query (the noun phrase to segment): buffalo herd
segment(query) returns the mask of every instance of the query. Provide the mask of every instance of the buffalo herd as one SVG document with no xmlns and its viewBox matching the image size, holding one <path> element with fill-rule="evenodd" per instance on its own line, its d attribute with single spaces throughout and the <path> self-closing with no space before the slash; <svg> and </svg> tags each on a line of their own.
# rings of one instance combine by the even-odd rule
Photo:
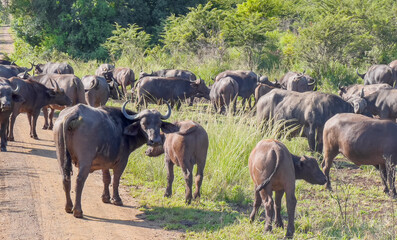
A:
<svg viewBox="0 0 397 240">
<path fill-rule="evenodd" d="M 284 227 L 280 213 L 282 196 L 286 194 L 288 221 L 286 237 L 292 237 L 294 233 L 294 219 L 296 203 L 295 192 L 295 179 L 304 179 L 307 183 L 325 185 L 331 191 L 329 172 L 334 158 L 340 153 L 357 165 L 373 165 L 379 169 L 385 192 L 393 198 L 397 198 L 395 186 L 395 166 L 397 162 L 397 91 L 395 87 L 397 79 L 397 60 L 387 65 L 372 65 L 365 74 L 356 73 L 364 80 L 364 85 L 338 86 L 340 96 L 317 91 L 318 81 L 304 72 L 289 72 L 273 82 L 266 76 L 260 76 L 251 71 L 229 70 L 222 72 L 212 79 L 213 84 L 209 87 L 202 78 L 187 70 L 165 69 L 149 73 L 141 72 L 137 80 L 132 69 L 108 64 L 101 64 L 93 75 L 87 75 L 81 78 L 76 76 L 72 67 L 66 63 L 31 64 L 30 68 L 17 66 L 12 62 L 1 60 L 0 65 L 0 119 L 1 151 L 6 151 L 7 141 L 14 141 L 13 129 L 16 117 L 21 113 L 27 113 L 31 137 L 37 140 L 36 125 L 41 109 L 45 118 L 43 129 L 53 129 L 57 156 L 63 177 L 63 187 L 66 197 L 65 211 L 79 218 L 83 217 L 81 202 L 82 190 L 88 174 L 96 170 L 102 170 L 104 187 L 102 198 L 103 203 L 123 204 L 118 191 L 120 178 L 127 164 L 130 153 L 143 145 L 147 145 L 146 155 L 152 157 L 164 154 L 168 181 L 164 196 L 171 197 L 174 177 L 174 164 L 181 167 L 186 184 L 185 200 L 187 204 L 200 195 L 209 144 L 207 132 L 198 123 L 188 120 L 171 123 L 164 121 L 169 118 L 174 107 L 179 110 L 183 101 L 190 100 L 190 106 L 195 102 L 195 98 L 203 98 L 212 104 L 216 112 L 236 114 L 237 99 L 242 99 L 242 111 L 246 112 L 246 101 L 250 112 L 256 114 L 258 127 L 266 121 L 278 122 L 293 130 L 289 132 L 291 137 L 300 136 L 307 138 L 310 151 L 323 153 L 322 172 L 316 159 L 305 156 L 299 157 L 290 153 L 284 144 L 276 140 L 270 139 L 260 141 L 249 155 L 249 171 L 255 186 L 255 196 L 250 220 L 254 220 L 258 208 L 263 204 L 266 211 L 265 231 L 271 231 L 274 216 L 276 226 Z M 74 205 L 71 199 L 71 177 L 73 163 L 78 169 Z M 156 110 L 146 109 L 148 103 L 167 104 L 168 111 L 164 116 Z M 105 106 L 109 98 L 126 100 L 121 108 Z M 126 106 L 131 99 L 138 105 L 139 112 L 127 111 Z M 195 180 L 196 190 L 192 193 L 194 164 L 197 168 Z M 113 169 L 113 193 L 108 192 L 111 181 L 110 169 Z M 53 125 L 54 110 L 62 110 Z M 33 76 L 28 75 L 34 69 Z M 271 196 L 275 190 L 275 199 Z"/>
</svg>

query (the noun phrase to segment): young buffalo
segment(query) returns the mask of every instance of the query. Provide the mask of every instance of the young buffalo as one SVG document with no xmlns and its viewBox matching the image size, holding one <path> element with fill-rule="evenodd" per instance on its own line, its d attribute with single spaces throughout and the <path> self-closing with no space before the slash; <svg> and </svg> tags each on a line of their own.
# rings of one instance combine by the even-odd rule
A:
<svg viewBox="0 0 397 240">
<path fill-rule="evenodd" d="M 289 238 L 293 236 L 295 230 L 294 225 L 294 221 L 295 209 L 297 201 L 295 197 L 295 179 L 303 179 L 312 184 L 325 184 L 326 180 L 324 175 L 321 171 L 315 159 L 304 156 L 300 157 L 290 154 L 285 145 L 275 140 L 270 139 L 260 141 L 252 151 L 249 158 L 249 169 L 251 177 L 255 185 L 255 198 L 252 211 L 249 219 L 253 222 L 258 209 L 263 201 L 266 211 L 266 218 L 265 231 L 272 231 L 272 223 L 274 216 L 274 206 L 276 206 L 276 210 L 275 214 L 277 227 L 284 227 L 280 213 L 281 207 L 281 200 L 285 191 L 286 195 L 288 222 L 286 237 Z M 276 191 L 275 198 L 275 205 L 273 202 L 272 191 Z"/>
<path fill-rule="evenodd" d="M 197 169 L 195 182 L 196 184 L 196 190 L 194 194 L 194 199 L 200 196 L 200 189 L 203 178 L 203 173 L 206 162 L 207 152 L 209 143 L 206 131 L 198 124 L 192 121 L 183 121 L 174 123 L 177 129 L 172 130 L 173 133 L 162 135 L 163 140 L 165 138 L 164 144 L 157 147 L 150 146 L 146 151 L 146 155 L 153 157 L 158 156 L 163 153 L 165 153 L 165 162 L 168 173 L 167 177 L 168 183 L 164 196 L 169 198 L 172 194 L 172 183 L 174 179 L 174 175 L 173 170 L 174 164 L 181 167 L 183 172 L 186 184 L 186 203 L 190 205 L 192 197 L 192 172 L 194 164 L 197 164 Z"/>
</svg>

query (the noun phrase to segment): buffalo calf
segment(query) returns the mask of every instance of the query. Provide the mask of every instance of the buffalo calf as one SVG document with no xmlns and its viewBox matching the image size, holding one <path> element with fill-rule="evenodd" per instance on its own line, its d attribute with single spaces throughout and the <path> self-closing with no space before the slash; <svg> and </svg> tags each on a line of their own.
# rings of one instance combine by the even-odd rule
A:
<svg viewBox="0 0 397 240">
<path fill-rule="evenodd" d="M 238 94 L 239 86 L 237 82 L 231 77 L 224 77 L 214 83 L 211 88 L 210 94 L 210 98 L 216 112 L 220 111 L 220 113 L 224 113 L 226 111 L 225 106 L 229 108 L 230 103 L 233 103 L 233 113 L 237 112 L 236 111 L 236 103 Z"/>
<path fill-rule="evenodd" d="M 200 125 L 192 121 L 184 121 L 173 123 L 177 127 L 171 131 L 175 133 L 169 133 L 165 132 L 165 140 L 163 145 L 158 147 L 149 147 L 146 152 L 146 155 L 153 157 L 158 156 L 165 152 L 165 162 L 168 174 L 167 177 L 168 182 L 164 197 L 170 197 L 172 194 L 172 185 L 174 178 L 173 167 L 176 165 L 181 167 L 186 183 L 186 203 L 190 205 L 192 197 L 192 172 L 194 164 L 197 164 L 197 169 L 195 182 L 196 186 L 196 190 L 194 194 L 194 199 L 200 196 L 200 189 L 203 178 L 203 173 L 206 162 L 207 152 L 209 144 L 207 132 Z"/>
<path fill-rule="evenodd" d="M 331 191 L 331 185 L 329 176 L 330 168 L 335 157 L 340 153 L 357 165 L 373 165 L 379 167 L 380 173 L 384 186 L 384 192 L 389 194 L 393 198 L 397 198 L 394 181 L 395 177 L 395 166 L 397 163 L 397 124 L 392 121 L 375 119 L 361 115 L 345 113 L 343 114 L 338 114 L 328 120 L 324 127 L 323 139 L 324 145 L 324 158 L 322 165 L 327 181 L 326 187 Z M 389 187 L 387 185 L 388 181 Z"/>
<path fill-rule="evenodd" d="M 253 221 L 258 209 L 263 201 L 266 211 L 266 216 L 265 231 L 272 231 L 272 223 L 274 216 L 274 206 L 276 206 L 276 210 L 275 214 L 277 227 L 284 227 L 280 213 L 281 209 L 281 199 L 286 192 L 286 198 L 288 218 L 288 223 L 286 237 L 292 237 L 295 231 L 294 222 L 295 209 L 297 201 L 295 197 L 295 179 L 303 179 L 312 184 L 325 184 L 326 180 L 324 175 L 321 171 L 315 159 L 304 156 L 300 157 L 291 154 L 283 143 L 275 140 L 269 139 L 260 141 L 252 151 L 249 158 L 249 169 L 251 177 L 255 185 L 255 197 L 252 211 L 250 215 L 250 220 Z M 275 203 L 273 202 L 272 191 L 276 191 L 275 199 Z"/>
</svg>

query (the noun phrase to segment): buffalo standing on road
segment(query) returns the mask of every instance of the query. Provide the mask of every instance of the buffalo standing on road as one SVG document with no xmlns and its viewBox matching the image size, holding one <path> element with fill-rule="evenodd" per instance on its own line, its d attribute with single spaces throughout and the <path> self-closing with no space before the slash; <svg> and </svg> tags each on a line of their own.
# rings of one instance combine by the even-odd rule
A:
<svg viewBox="0 0 397 240">
<path fill-rule="evenodd" d="M 259 99 L 257 106 L 257 117 L 259 122 L 271 119 L 275 121 L 284 120 L 289 120 L 288 124 L 299 124 L 303 129 L 303 134 L 308 140 L 309 146 L 311 150 L 321 152 L 322 150 L 322 134 L 324 125 L 327 120 L 338 113 L 353 112 L 353 108 L 352 105 L 335 95 L 318 92 L 306 92 L 302 93 L 298 92 L 279 89 L 275 89 L 270 92 Z"/>
<path fill-rule="evenodd" d="M 158 156 L 163 153 L 165 153 L 165 162 L 167 170 L 167 179 L 168 181 L 166 190 L 164 196 L 169 198 L 172 194 L 172 185 L 174 178 L 174 165 L 180 166 L 182 170 L 186 184 L 185 199 L 187 204 L 191 204 L 192 196 L 193 172 L 194 165 L 197 164 L 196 176 L 195 178 L 196 190 L 194 194 L 194 199 L 199 198 L 200 196 L 200 190 L 203 178 L 204 166 L 205 168 L 207 153 L 209 142 L 207 132 L 199 124 L 192 121 L 184 121 L 173 123 L 176 127 L 173 131 L 173 133 L 162 135 L 165 139 L 164 144 L 154 148 L 150 146 L 146 151 L 146 155 L 153 157 Z"/>
<path fill-rule="evenodd" d="M 238 93 L 239 86 L 237 82 L 231 77 L 226 77 L 217 81 L 212 85 L 210 93 L 210 98 L 216 112 L 218 112 L 218 108 L 221 113 L 225 113 L 226 112 L 225 105 L 229 110 L 229 106 L 232 102 L 233 106 L 233 113 L 237 112 L 236 111 L 236 104 Z"/>
<path fill-rule="evenodd" d="M 186 81 L 186 79 L 180 78 L 151 77 L 150 77 L 145 77 L 140 79 L 136 85 L 139 105 L 147 104 L 149 102 L 157 103 L 157 101 L 170 101 L 172 108 L 176 103 L 176 108 L 179 109 L 181 104 L 181 100 L 185 100 L 190 97 L 199 95 L 203 96 L 207 99 L 209 99 L 210 90 L 202 79 L 198 79 L 194 81 Z"/>
<path fill-rule="evenodd" d="M 73 212 L 74 216 L 79 218 L 83 217 L 83 213 L 81 205 L 81 197 L 84 184 L 89 173 L 101 169 L 103 174 L 104 189 L 101 200 L 105 203 L 110 203 L 110 198 L 109 187 L 111 180 L 109 169 L 113 169 L 113 204 L 118 205 L 122 205 L 122 201 L 119 195 L 118 187 L 120 178 L 127 164 L 130 153 L 141 146 L 146 143 L 150 146 L 157 146 L 162 144 L 162 140 L 160 134 L 160 128 L 164 132 L 168 132 L 176 127 L 172 123 L 162 122 L 171 116 L 171 108 L 169 107 L 168 113 L 164 116 L 155 110 L 144 110 L 138 113 L 125 110 L 126 101 L 121 109 L 106 107 L 94 108 L 86 105 L 80 104 L 73 106 L 62 111 L 54 126 L 54 135 L 57 157 L 63 176 L 63 185 L 66 196 L 66 203 L 65 210 L 68 214 Z M 76 195 L 74 209 L 70 195 L 71 185 L 70 177 L 72 170 L 72 163 L 79 168 L 76 183 Z"/>
<path fill-rule="evenodd" d="M 379 120 L 356 114 L 350 114 L 346 113 L 336 115 L 327 121 L 324 127 L 324 133 L 323 137 L 324 147 L 324 158 L 322 165 L 327 181 L 327 189 L 331 190 L 331 184 L 329 176 L 330 169 L 334 158 L 341 153 L 351 161 L 357 165 L 370 165 L 379 166 L 380 173 L 384 186 L 384 192 L 389 194 L 393 198 L 397 197 L 394 181 L 395 181 L 395 166 L 397 162 L 397 123 L 387 120 Z"/>
<path fill-rule="evenodd" d="M 35 74 L 48 74 L 52 73 L 63 74 L 74 74 L 74 70 L 73 70 L 72 66 L 66 63 L 60 63 L 56 62 L 56 63 L 49 62 L 45 64 L 37 64 L 35 67 Z"/>
<path fill-rule="evenodd" d="M 325 177 L 314 158 L 304 156 L 300 157 L 290 154 L 285 145 L 280 142 L 275 140 L 268 139 L 260 141 L 252 151 L 249 158 L 249 169 L 251 177 L 255 185 L 255 197 L 252 211 L 250 215 L 250 220 L 253 221 L 258 210 L 262 203 L 265 205 L 266 215 L 265 231 L 272 231 L 272 223 L 274 216 L 274 207 L 276 207 L 275 217 L 277 227 L 284 227 L 281 215 L 281 199 L 286 192 L 286 198 L 288 218 L 288 223 L 286 237 L 291 238 L 295 232 L 294 221 L 295 209 L 297 201 L 295 195 L 295 179 L 303 179 L 309 183 L 322 185 L 326 183 Z M 272 193 L 275 190 L 275 203 L 273 202 Z"/>
<path fill-rule="evenodd" d="M 15 89 L 12 88 L 9 81 L 5 79 L 0 79 L 0 130 L 1 146 L 0 150 L 3 152 L 7 151 L 6 150 L 7 140 L 6 131 L 8 126 L 9 120 L 9 118 L 12 112 L 14 104 L 17 102 L 20 102 L 24 100 L 19 94 L 18 96 L 19 87 L 15 87 L 17 88 Z"/>
<path fill-rule="evenodd" d="M 395 72 L 389 65 L 385 65 L 384 64 L 380 65 L 375 65 L 371 66 L 365 74 L 360 74 L 357 69 L 356 71 L 357 75 L 363 79 L 364 79 L 364 83 L 365 85 L 376 84 L 385 83 L 391 85 L 389 86 L 394 86 L 397 79 L 397 72 Z"/>
<path fill-rule="evenodd" d="M 70 99 L 63 90 L 59 88 L 58 84 L 52 80 L 54 90 L 47 87 L 40 83 L 30 79 L 26 80 L 14 77 L 10 79 L 11 84 L 14 89 L 17 85 L 19 88 L 18 94 L 26 101 L 15 103 L 13 109 L 10 119 L 8 138 L 9 141 L 14 141 L 13 130 L 16 118 L 21 112 L 26 112 L 28 117 L 30 128 L 30 136 L 35 139 L 38 139 L 36 128 L 37 119 L 40 113 L 40 111 L 43 107 L 51 104 L 64 105 L 69 105 L 72 103 Z"/>
<path fill-rule="evenodd" d="M 258 77 L 255 73 L 251 71 L 235 70 L 228 70 L 218 74 L 215 79 L 215 81 L 219 81 L 222 78 L 227 77 L 231 77 L 237 82 L 239 87 L 238 96 L 240 96 L 243 98 L 242 105 L 245 106 L 245 102 L 247 99 L 249 106 L 250 109 L 251 107 L 251 95 L 253 95 L 256 87 L 258 83 Z"/>
</svg>

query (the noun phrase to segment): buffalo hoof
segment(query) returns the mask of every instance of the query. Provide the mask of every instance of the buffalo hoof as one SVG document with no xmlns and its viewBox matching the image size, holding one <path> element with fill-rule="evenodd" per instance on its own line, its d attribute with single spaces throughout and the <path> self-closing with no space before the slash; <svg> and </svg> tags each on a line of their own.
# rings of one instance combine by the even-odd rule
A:
<svg viewBox="0 0 397 240">
<path fill-rule="evenodd" d="M 8 137 L 7 140 L 10 141 L 15 141 L 14 138 L 15 137 Z"/>
<path fill-rule="evenodd" d="M 79 218 L 83 218 L 83 211 L 82 210 L 78 210 L 74 209 L 73 212 L 74 217 Z"/>
<path fill-rule="evenodd" d="M 172 195 L 171 193 L 167 193 L 167 191 L 164 195 L 164 197 L 170 198 Z"/>
<path fill-rule="evenodd" d="M 272 231 L 272 226 L 269 224 L 265 224 L 265 232 L 269 232 Z"/>
<path fill-rule="evenodd" d="M 188 206 L 189 205 L 191 204 L 191 200 L 193 199 L 189 198 L 188 199 L 187 198 L 185 202 Z"/>
<path fill-rule="evenodd" d="M 6 152 L 6 150 L 7 152 L 6 147 L 1 147 L 1 152 Z"/>
<path fill-rule="evenodd" d="M 121 199 L 117 200 L 115 200 L 113 199 L 112 203 L 117 206 L 123 206 L 123 203 Z"/>
<path fill-rule="evenodd" d="M 42 128 L 43 130 L 47 130 L 48 129 L 48 125 L 44 125 Z"/>
<path fill-rule="evenodd" d="M 72 208 L 73 210 L 73 206 L 66 206 L 65 209 L 66 213 L 72 213 L 73 212 Z"/>
<path fill-rule="evenodd" d="M 48 130 L 53 130 L 53 126 L 50 126 L 49 125 Z"/>
<path fill-rule="evenodd" d="M 102 195 L 102 199 L 103 203 L 111 203 L 110 196 L 108 196 Z"/>
<path fill-rule="evenodd" d="M 201 198 L 200 197 L 200 193 L 195 193 L 193 197 L 193 199 Z"/>
<path fill-rule="evenodd" d="M 277 222 L 276 220 L 275 226 L 280 228 L 284 228 L 284 225 L 282 221 L 281 222 Z"/>
<path fill-rule="evenodd" d="M 389 196 L 393 199 L 397 199 L 397 193 L 395 192 L 391 192 L 393 193 L 389 193 Z"/>
</svg>

